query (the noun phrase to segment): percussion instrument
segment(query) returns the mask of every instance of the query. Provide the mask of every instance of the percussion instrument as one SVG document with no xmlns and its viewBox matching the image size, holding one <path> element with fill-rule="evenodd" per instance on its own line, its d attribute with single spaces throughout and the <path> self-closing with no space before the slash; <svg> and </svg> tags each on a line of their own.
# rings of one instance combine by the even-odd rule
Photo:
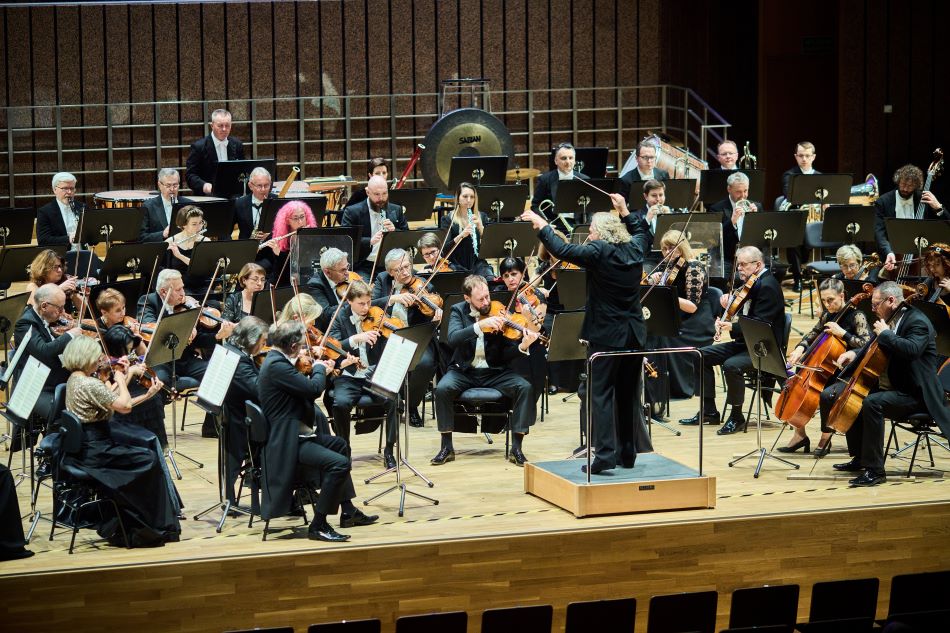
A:
<svg viewBox="0 0 950 633">
<path fill-rule="evenodd" d="M 433 124 L 423 142 L 426 149 L 421 159 L 423 177 L 427 185 L 446 192 L 449 188 L 449 180 L 452 158 L 456 156 L 514 156 L 514 147 L 511 135 L 504 123 L 486 111 L 478 108 L 460 108 L 447 113 Z"/>
<path fill-rule="evenodd" d="M 347 189 L 355 186 L 358 184 L 352 177 L 341 175 L 336 177 L 308 178 L 304 180 L 308 187 L 311 193 L 318 193 L 326 196 L 327 200 L 327 211 L 333 211 L 339 210 L 341 202 Z M 297 197 L 295 193 L 293 197 Z"/>
<path fill-rule="evenodd" d="M 225 198 L 210 196 L 186 196 L 190 201 L 194 203 L 204 203 L 221 202 L 225 202 L 228 200 Z"/>
<path fill-rule="evenodd" d="M 525 180 L 533 179 L 541 174 L 540 170 L 532 168 L 516 168 L 506 171 L 506 182 L 512 182 L 519 183 Z"/>
<path fill-rule="evenodd" d="M 152 192 L 144 190 L 118 190 L 116 191 L 106 191 L 95 194 L 93 198 L 93 206 L 96 208 L 106 209 L 115 208 L 130 208 L 141 207 L 146 200 L 159 196 L 158 192 Z"/>
</svg>

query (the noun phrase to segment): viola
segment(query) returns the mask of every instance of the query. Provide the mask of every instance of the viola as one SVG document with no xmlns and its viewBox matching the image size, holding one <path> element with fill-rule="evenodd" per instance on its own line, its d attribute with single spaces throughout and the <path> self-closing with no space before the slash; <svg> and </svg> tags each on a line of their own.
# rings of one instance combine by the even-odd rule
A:
<svg viewBox="0 0 950 633">
<path fill-rule="evenodd" d="M 430 318 L 434 316 L 437 311 L 442 309 L 443 303 L 442 297 L 437 293 L 428 291 L 424 280 L 418 277 L 413 277 L 411 282 L 407 286 L 416 297 L 417 301 L 416 306 L 423 315 Z"/>
<path fill-rule="evenodd" d="M 479 322 L 491 317 L 500 316 L 505 319 L 503 328 L 498 331 L 482 326 L 482 330 L 487 333 L 497 333 L 511 340 L 520 340 L 524 335 L 525 331 L 529 329 L 526 318 L 522 315 L 517 313 L 513 314 L 508 312 L 504 304 L 497 301 L 492 301 L 490 305 L 490 309 L 488 314 L 479 316 Z M 546 346 L 549 342 L 547 337 L 539 334 L 538 339 Z"/>
<path fill-rule="evenodd" d="M 198 324 L 205 329 L 212 330 L 225 321 L 221 317 L 221 312 L 215 308 L 205 306 L 202 308 L 199 315 Z M 191 297 L 186 297 L 185 302 L 174 307 L 174 312 L 178 313 L 183 311 L 200 307 L 199 303 Z"/>
<path fill-rule="evenodd" d="M 759 273 L 754 273 L 749 276 L 744 285 L 730 296 L 730 301 L 726 308 L 725 312 L 720 320 L 722 322 L 730 322 L 735 318 L 739 311 L 747 300 L 754 285 L 758 281 Z M 718 342 L 721 337 L 721 327 L 717 323 L 714 341 Z"/>
<path fill-rule="evenodd" d="M 362 326 L 362 331 L 366 331 L 375 330 L 381 333 L 386 338 L 395 331 L 406 327 L 406 324 L 400 319 L 390 316 L 381 308 L 377 306 L 371 306 L 366 316 L 363 317 Z"/>
<path fill-rule="evenodd" d="M 538 309 L 542 302 L 532 287 L 527 286 L 516 294 L 516 299 L 519 310 L 523 315 L 526 310 L 530 316 L 530 322 L 534 327 L 531 329 L 537 331 L 543 323 L 544 318 Z"/>
<path fill-rule="evenodd" d="M 361 281 L 362 279 L 359 274 L 352 271 L 348 271 L 347 276 L 345 280 L 337 283 L 335 287 L 335 291 L 338 297 L 342 299 L 348 292 L 350 284 L 355 281 Z"/>
</svg>

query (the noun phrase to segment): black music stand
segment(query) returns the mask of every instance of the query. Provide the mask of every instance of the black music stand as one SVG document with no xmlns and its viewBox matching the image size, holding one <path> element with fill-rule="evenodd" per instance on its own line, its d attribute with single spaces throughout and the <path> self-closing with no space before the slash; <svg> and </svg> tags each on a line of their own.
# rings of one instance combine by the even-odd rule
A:
<svg viewBox="0 0 950 633">
<path fill-rule="evenodd" d="M 356 261 L 355 252 L 361 245 L 360 235 L 361 231 L 361 226 L 335 226 L 333 227 L 309 227 L 298 230 L 297 235 L 300 260 L 310 264 L 309 269 L 312 275 L 312 270 L 319 267 L 320 254 L 327 248 L 335 247 L 347 254 L 351 270 Z M 301 268 L 301 277 L 303 278 L 303 268 Z"/>
<path fill-rule="evenodd" d="M 737 172 L 744 173 L 749 179 L 749 188 L 748 199 L 753 200 L 764 200 L 765 192 L 765 170 L 752 170 L 744 169 L 730 170 L 712 169 L 700 171 L 700 198 L 704 205 L 708 206 L 728 196 L 726 182 L 729 176 Z"/>
<path fill-rule="evenodd" d="M 584 310 L 566 310 L 557 313 L 553 317 L 549 339 L 547 358 L 547 362 L 586 360 L 587 349 L 580 341 L 580 334 L 584 318 L 586 314 Z M 585 447 L 586 443 L 584 425 L 581 425 L 580 436 L 580 445 Z M 562 398 L 562 402 L 566 402 L 571 396 L 576 395 L 576 391 Z M 577 453 L 571 457 L 577 457 Z"/>
<path fill-rule="evenodd" d="M 171 362 L 171 384 L 168 389 L 173 392 L 177 389 L 177 382 L 176 363 L 187 346 L 192 331 L 195 327 L 198 317 L 198 309 L 192 309 L 178 313 L 163 316 L 153 335 L 152 341 L 149 345 L 145 363 L 149 367 L 155 367 Z M 182 475 L 175 459 L 176 453 L 195 464 L 199 468 L 203 468 L 203 464 L 183 453 L 177 452 L 177 414 L 176 399 L 172 398 L 173 424 L 173 441 L 171 446 L 166 449 L 166 457 L 170 462 L 176 474 L 177 479 L 182 480 Z"/>
<path fill-rule="evenodd" d="M 196 206 L 201 209 L 206 223 L 205 235 L 209 238 L 213 238 L 217 240 L 230 240 L 234 229 L 234 218 L 233 201 L 226 199 L 184 203 L 178 202 L 173 205 L 173 224 L 178 212 L 184 206 Z"/>
<path fill-rule="evenodd" d="M 874 230 L 876 219 L 876 212 L 874 206 L 846 205 L 830 205 L 824 213 L 821 236 L 822 241 L 852 244 L 859 242 L 873 242 L 875 238 Z"/>
<path fill-rule="evenodd" d="M 575 244 L 582 244 L 586 242 L 590 231 L 590 223 L 583 223 L 581 224 L 576 224 L 570 233 L 569 238 L 570 243 Z"/>
<path fill-rule="evenodd" d="M 92 309 L 93 313 L 96 313 L 96 302 L 100 294 L 107 289 L 114 289 L 118 291 L 123 295 L 127 309 L 126 315 L 136 318 L 138 317 L 134 312 L 139 300 L 144 293 L 142 288 L 145 283 L 145 279 L 140 277 L 126 280 L 100 284 L 89 286 L 90 292 L 89 304 Z"/>
<path fill-rule="evenodd" d="M 259 243 L 256 239 L 219 242 L 205 240 L 195 244 L 187 271 L 185 276 L 197 279 L 209 279 L 216 271 L 221 281 L 222 295 L 221 300 L 224 304 L 226 290 L 225 275 L 238 274 L 245 263 L 254 261 L 257 255 Z"/>
<path fill-rule="evenodd" d="M 413 263 L 425 263 L 417 246 L 418 240 L 427 233 L 435 233 L 441 242 L 445 233 L 445 229 L 416 229 L 401 231 L 402 230 L 384 232 L 377 253 L 377 271 L 384 270 L 385 255 L 395 248 L 402 248 L 409 253 Z"/>
<path fill-rule="evenodd" d="M 5 249 L 9 246 L 18 245 L 28 245 L 32 243 L 34 226 L 36 218 L 36 212 L 32 209 L 18 209 L 14 208 L 0 210 L 0 246 Z"/>
<path fill-rule="evenodd" d="M 576 179 L 559 181 L 555 202 L 555 209 L 558 215 L 572 212 L 575 224 L 582 224 L 589 223 L 591 215 L 597 212 L 613 210 L 612 201 L 608 195 L 586 184 L 580 182 Z"/>
<path fill-rule="evenodd" d="M 272 237 L 274 220 L 280 208 L 286 203 L 286 199 L 273 197 L 269 197 L 263 200 L 258 224 L 257 228 L 260 233 L 268 234 L 268 237 Z M 321 226 L 321 222 L 317 222 L 316 226 Z"/>
<path fill-rule="evenodd" d="M 917 258 L 921 257 L 923 251 L 931 244 L 940 242 L 945 243 L 950 242 L 950 223 L 944 220 L 925 220 L 886 218 L 885 223 L 887 236 L 895 253 L 914 253 Z M 880 254 L 884 258 L 887 254 Z"/>
<path fill-rule="evenodd" d="M 767 264 L 770 270 L 773 266 L 773 249 L 797 247 L 803 243 L 807 213 L 803 211 L 788 211 L 786 212 L 757 212 L 745 214 L 742 235 L 739 242 L 741 246 L 753 245 L 761 248 L 766 246 L 768 254 L 768 260 Z"/>
<path fill-rule="evenodd" d="M 30 293 L 25 292 L 0 299 L 0 336 L 2 336 L 4 357 L 0 367 L 0 376 L 6 371 L 9 363 L 10 340 L 15 324 L 24 312 Z M 0 386 L 5 392 L 5 402 L 9 402 L 10 398 L 9 384 L 3 382 Z M 0 444 L 12 438 L 4 432 L 0 438 Z"/>
<path fill-rule="evenodd" d="M 591 178 L 604 178 L 607 167 L 609 152 L 608 147 L 575 147 L 575 163 L 574 170 L 583 173 Z M 549 170 L 556 170 L 555 158 L 558 148 L 554 147 L 549 155 Z"/>
<path fill-rule="evenodd" d="M 404 207 L 405 211 L 405 218 L 407 222 L 430 221 L 435 210 L 435 200 L 438 189 L 432 188 L 420 188 L 414 189 L 405 188 L 390 190 L 389 195 L 389 202 Z"/>
<path fill-rule="evenodd" d="M 656 220 L 657 224 L 652 246 L 653 250 L 660 250 L 662 236 L 670 230 L 683 230 L 688 219 L 690 224 L 686 229 L 688 234 L 687 239 L 692 245 L 696 246 L 690 238 L 692 234 L 691 229 L 696 229 L 699 225 L 712 224 L 717 225 L 721 228 L 723 215 L 719 212 L 707 212 L 705 213 L 693 213 L 690 219 L 690 214 L 674 213 L 657 215 Z M 707 249 L 716 245 L 704 244 Z"/>
<path fill-rule="evenodd" d="M 479 204 L 480 208 L 485 209 L 487 214 L 496 222 L 511 221 L 515 220 L 524 213 L 525 204 L 530 198 L 527 184 L 484 186 L 478 188 Z"/>
<path fill-rule="evenodd" d="M 274 314 L 280 311 L 282 307 L 292 298 L 295 296 L 294 288 L 290 286 L 286 287 L 273 289 L 274 294 L 273 299 L 277 305 L 272 304 L 271 289 L 266 289 L 254 293 L 252 300 L 251 315 L 259 318 L 268 324 L 273 324 L 274 320 Z"/>
<path fill-rule="evenodd" d="M 946 306 L 925 301 L 917 301 L 912 304 L 926 315 L 933 325 L 936 332 L 936 337 L 937 353 L 942 356 L 946 356 L 950 355 L 950 319 Z"/>
<path fill-rule="evenodd" d="M 483 231 L 479 248 L 479 258 L 484 259 L 512 257 L 527 257 L 537 247 L 537 232 L 529 222 L 507 222 L 498 224 L 488 224 Z"/>
<path fill-rule="evenodd" d="M 558 295 L 565 311 L 580 310 L 584 309 L 586 305 L 587 289 L 587 271 L 583 268 L 579 269 L 557 270 Z"/>
<path fill-rule="evenodd" d="M 56 245 L 54 246 L 37 246 L 9 247 L 0 251 L 0 283 L 6 283 L 24 281 L 29 280 L 29 266 L 39 253 L 48 249 L 52 250 L 62 257 L 66 251 L 66 245 Z"/>
<path fill-rule="evenodd" d="M 103 209 L 89 208 L 85 210 L 79 242 L 83 244 L 97 244 L 105 241 L 107 248 L 111 246 L 113 241 L 126 242 L 135 242 L 139 240 L 144 212 L 142 207 L 114 209 L 109 208 Z"/>
<path fill-rule="evenodd" d="M 755 396 L 757 400 L 757 448 L 739 457 L 728 463 L 729 468 L 753 455 L 758 455 L 758 462 L 754 472 L 754 478 L 758 478 L 766 456 L 798 470 L 801 466 L 773 454 L 762 445 L 762 418 L 761 414 L 762 400 L 762 371 L 784 380 L 788 377 L 784 354 L 775 336 L 771 324 L 762 320 L 739 315 L 739 322 L 747 350 L 756 367 Z"/>
<path fill-rule="evenodd" d="M 116 279 L 120 276 L 128 274 L 143 276 L 143 273 L 151 273 L 155 260 L 161 260 L 168 248 L 168 244 L 164 242 L 134 242 L 112 244 L 100 269 L 100 275 L 107 279 L 112 280 Z"/>
<path fill-rule="evenodd" d="M 660 337 L 674 337 L 678 335 L 681 323 L 681 317 L 678 301 L 678 293 L 675 287 L 669 286 L 649 286 L 641 288 L 640 297 L 644 321 L 649 334 Z M 657 424 L 677 436 L 681 436 L 681 431 L 659 420 L 654 420 L 648 408 L 644 414 L 650 425 L 652 433 L 652 424 Z M 646 386 L 646 379 L 644 367 L 641 363 L 641 401 L 646 406 L 650 404 L 650 398 Z"/>
<path fill-rule="evenodd" d="M 444 297 L 451 295 L 460 293 L 464 279 L 471 274 L 466 271 L 453 272 L 441 272 L 436 274 L 430 282 L 435 292 Z M 448 314 L 447 310 L 443 308 L 443 314 Z"/>
<path fill-rule="evenodd" d="M 817 204 L 829 204 L 848 205 L 850 197 L 850 191 L 853 180 L 852 174 L 829 174 L 800 174 L 792 175 L 789 184 L 789 201 L 794 205 Z"/>
<path fill-rule="evenodd" d="M 505 184 L 507 166 L 509 161 L 509 156 L 454 156 L 451 160 L 448 187 L 453 192 L 461 182 L 468 182 L 478 187 L 485 185 L 501 185 Z"/>
<path fill-rule="evenodd" d="M 688 211 L 692 206 L 696 197 L 696 179 L 685 178 L 687 179 L 669 179 L 662 182 L 665 186 L 665 205 L 677 211 Z"/>
<path fill-rule="evenodd" d="M 264 167 L 271 175 L 272 182 L 276 177 L 276 159 L 258 159 L 256 160 L 239 160 L 219 161 L 213 181 L 212 191 L 214 196 L 226 198 L 240 197 L 248 193 L 246 185 L 253 170 L 258 167 Z"/>
</svg>

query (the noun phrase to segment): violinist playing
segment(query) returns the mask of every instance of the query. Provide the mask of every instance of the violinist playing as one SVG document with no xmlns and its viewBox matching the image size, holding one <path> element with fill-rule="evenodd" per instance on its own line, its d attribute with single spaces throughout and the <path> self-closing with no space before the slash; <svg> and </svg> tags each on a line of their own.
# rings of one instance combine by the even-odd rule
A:
<svg viewBox="0 0 950 633">
<path fill-rule="evenodd" d="M 878 283 L 878 273 L 880 265 L 874 265 L 874 261 L 865 262 L 863 254 L 858 247 L 852 244 L 844 244 L 836 252 L 836 261 L 840 270 L 832 276 L 836 279 L 862 281 L 874 284 Z"/>
<path fill-rule="evenodd" d="M 439 267 L 439 272 L 462 272 L 465 270 L 458 265 L 440 257 L 441 253 L 440 249 L 442 245 L 438 235 L 432 232 L 423 234 L 417 243 L 417 247 L 425 263 L 421 272 L 432 274 L 434 266 L 438 263 Z"/>
<path fill-rule="evenodd" d="M 747 422 L 741 411 L 745 394 L 743 373 L 753 367 L 740 327 L 729 320 L 718 318 L 715 325 L 722 332 L 731 332 L 733 341 L 715 344 L 702 348 L 703 358 L 702 379 L 704 383 L 703 424 L 720 424 L 721 418 L 716 406 L 713 367 L 721 364 L 727 387 L 726 405 L 732 408 L 723 426 L 716 431 L 720 435 L 728 435 L 745 430 Z M 722 296 L 721 303 L 723 309 L 771 323 L 773 333 L 780 345 L 784 338 L 785 307 L 783 294 L 778 282 L 764 264 L 762 252 L 755 246 L 747 246 L 737 249 L 735 256 L 737 273 L 744 286 L 736 288 L 734 293 Z M 700 424 L 700 417 L 698 412 L 694 417 L 680 420 L 680 424 L 695 425 Z M 748 284 L 755 277 L 750 289 Z"/>
<path fill-rule="evenodd" d="M 902 308 L 903 291 L 897 283 L 885 282 L 874 289 L 871 300 L 872 309 L 879 319 L 872 325 L 879 347 L 887 358 L 886 371 L 880 375 L 877 389 L 865 397 L 858 416 L 846 434 L 851 461 L 833 465 L 836 472 L 861 473 L 849 482 L 852 486 L 873 486 L 885 482 L 884 418 L 901 419 L 916 413 L 928 413 L 946 436 L 950 437 L 950 413 L 944 404 L 944 394 L 937 377 L 938 359 L 935 341 L 936 334 L 928 318 L 909 303 Z M 844 368 L 859 358 L 867 347 L 860 350 L 849 350 L 839 357 L 837 364 Z M 822 408 L 833 403 L 826 402 L 826 389 L 821 398 Z M 846 369 L 841 376 L 851 377 Z"/>
<path fill-rule="evenodd" d="M 407 251 L 397 248 L 389 251 L 385 257 L 385 271 L 378 274 L 374 283 L 372 295 L 373 305 L 382 307 L 389 314 L 409 326 L 417 325 L 429 321 L 440 322 L 442 317 L 441 298 L 434 294 L 430 284 L 423 292 L 425 280 L 413 274 L 412 262 Z M 418 407 L 428 388 L 436 369 L 438 355 L 437 338 L 433 337 L 416 368 L 408 376 L 409 421 L 411 426 L 422 427 L 424 423 L 418 412 Z M 426 299 L 420 299 L 420 292 Z"/>
<path fill-rule="evenodd" d="M 314 270 L 312 276 L 307 284 L 307 291 L 321 306 L 323 315 L 317 325 L 324 330 L 329 323 L 330 317 L 342 301 L 351 278 L 359 276 L 349 270 L 348 255 L 336 247 L 329 247 L 320 255 L 320 270 Z"/>
<path fill-rule="evenodd" d="M 931 303 L 941 303 L 946 306 L 950 306 L 950 246 L 942 243 L 934 243 L 923 252 L 923 261 L 925 270 L 929 275 L 927 279 L 928 293 L 926 300 Z"/>
<path fill-rule="evenodd" d="M 434 398 L 438 429 L 441 434 L 441 446 L 439 452 L 429 461 L 433 465 L 442 465 L 455 459 L 452 435 L 454 428 L 454 402 L 461 393 L 472 387 L 486 387 L 496 389 L 512 401 L 512 414 L 510 424 L 512 444 L 507 460 L 521 467 L 527 460 L 523 451 L 523 439 L 535 421 L 536 407 L 530 383 L 511 368 L 511 362 L 518 354 L 527 355 L 531 344 L 539 337 L 535 332 L 525 329 L 523 338 L 518 341 L 500 334 L 504 327 L 506 318 L 500 315 L 492 316 L 492 303 L 487 281 L 479 275 L 470 275 L 463 281 L 462 292 L 465 300 L 452 306 L 450 311 L 447 341 L 453 352 L 448 371 L 439 381 L 435 391 Z"/>
<path fill-rule="evenodd" d="M 824 310 L 814 327 L 803 337 L 801 341 L 788 355 L 787 362 L 790 368 L 803 359 L 804 352 L 825 332 L 841 339 L 849 350 L 859 349 L 868 343 L 870 336 L 870 328 L 866 315 L 859 310 L 847 307 L 844 284 L 839 279 L 825 279 L 820 286 L 820 297 Z M 827 426 L 827 408 L 821 408 L 821 438 L 814 452 L 815 459 L 820 458 L 828 454 L 834 429 Z M 787 446 L 778 448 L 779 452 L 792 453 L 803 447 L 805 453 L 810 452 L 810 441 L 804 427 L 793 426 L 794 433 Z M 829 378 L 825 391 L 832 390 L 828 396 L 822 395 L 822 399 L 830 398 L 832 402 L 841 390 L 842 383 L 838 382 L 836 374 Z M 847 311 L 841 314 L 842 309 Z"/>
<path fill-rule="evenodd" d="M 31 293 L 26 303 L 33 306 L 33 293 L 41 286 L 49 283 L 58 285 L 66 294 L 70 304 L 69 312 L 78 312 L 82 302 L 82 294 L 78 292 L 77 279 L 65 273 L 65 261 L 57 252 L 51 249 L 45 249 L 36 255 L 29 268 L 29 281 L 24 291 Z"/>
</svg>

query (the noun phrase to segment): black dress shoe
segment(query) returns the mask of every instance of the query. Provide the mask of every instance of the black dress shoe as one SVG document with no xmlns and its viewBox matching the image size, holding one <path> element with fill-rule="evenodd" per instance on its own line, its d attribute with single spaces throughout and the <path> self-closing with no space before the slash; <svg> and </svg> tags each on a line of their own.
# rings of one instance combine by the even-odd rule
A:
<svg viewBox="0 0 950 633">
<path fill-rule="evenodd" d="M 733 412 L 721 428 L 715 432 L 719 435 L 729 435 L 745 431 L 747 427 L 747 422 L 742 415 L 736 412 Z"/>
<path fill-rule="evenodd" d="M 49 477 L 52 475 L 51 469 L 51 465 L 48 460 L 43 460 L 38 466 L 35 471 L 35 475 L 37 479 L 41 479 Z"/>
<path fill-rule="evenodd" d="M 416 409 L 410 410 L 409 423 L 411 427 L 419 428 L 424 427 L 424 422 Z"/>
<path fill-rule="evenodd" d="M 367 515 L 357 508 L 352 515 L 341 513 L 340 526 L 342 528 L 347 528 L 370 525 L 374 523 L 379 519 L 379 515 Z"/>
<path fill-rule="evenodd" d="M 547 389 L 547 393 L 550 395 L 554 395 L 558 393 L 560 388 L 556 385 L 549 385 Z"/>
<path fill-rule="evenodd" d="M 319 527 L 311 526 L 308 531 L 308 538 L 311 540 L 316 540 L 328 542 L 344 542 L 350 539 L 350 535 L 345 535 L 337 532 L 328 524 Z"/>
<path fill-rule="evenodd" d="M 777 452 L 788 453 L 792 453 L 796 452 L 799 448 L 803 448 L 804 453 L 810 453 L 810 439 L 806 436 L 797 442 L 791 445 L 787 446 L 779 447 Z"/>
<path fill-rule="evenodd" d="M 853 487 L 864 487 L 875 486 L 886 482 L 886 475 L 882 472 L 874 472 L 869 469 L 854 479 L 849 480 L 849 484 Z"/>
<path fill-rule="evenodd" d="M 840 472 L 860 472 L 865 469 L 857 458 L 854 458 L 848 462 L 843 463 L 833 464 L 833 469 Z"/>
<path fill-rule="evenodd" d="M 720 424 L 721 420 L 719 412 L 704 413 L 702 423 L 708 425 L 716 425 Z M 699 425 L 699 413 L 693 416 L 694 417 L 679 420 L 679 424 L 684 425 L 690 425 L 694 426 Z"/>
<path fill-rule="evenodd" d="M 824 446 L 817 446 L 813 454 L 814 458 L 818 459 L 822 458 L 830 453 L 831 447 L 831 440 L 829 439 Z"/>
<path fill-rule="evenodd" d="M 615 467 L 601 461 L 594 459 L 591 464 L 590 473 L 593 475 L 599 474 L 606 471 L 612 470 Z M 581 468 L 583 473 L 587 473 L 587 466 L 585 463 Z"/>
<path fill-rule="evenodd" d="M 448 462 L 455 460 L 455 453 L 454 449 L 446 448 L 442 448 L 437 455 L 430 460 L 430 465 L 442 465 Z"/>
<path fill-rule="evenodd" d="M 387 470 L 392 469 L 396 467 L 396 461 L 393 454 L 385 450 L 383 454 L 383 459 L 384 465 Z"/>
<path fill-rule="evenodd" d="M 528 461 L 520 448 L 514 448 L 514 447 L 510 449 L 508 457 L 508 461 L 518 466 L 522 466 Z"/>
</svg>

